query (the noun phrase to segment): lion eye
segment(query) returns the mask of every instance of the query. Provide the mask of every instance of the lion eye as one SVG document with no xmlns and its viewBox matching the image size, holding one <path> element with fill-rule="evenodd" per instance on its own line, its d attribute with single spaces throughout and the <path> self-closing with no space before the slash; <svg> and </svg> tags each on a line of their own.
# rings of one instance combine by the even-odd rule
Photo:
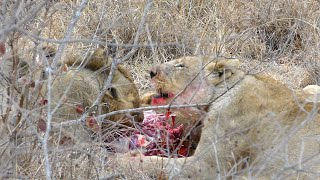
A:
<svg viewBox="0 0 320 180">
<path fill-rule="evenodd" d="M 185 67 L 184 64 L 176 64 L 175 67 L 181 69 Z"/>
<path fill-rule="evenodd" d="M 222 71 L 216 71 L 211 73 L 212 75 L 212 77 L 217 78 L 221 78 L 224 74 L 224 72 Z"/>
</svg>

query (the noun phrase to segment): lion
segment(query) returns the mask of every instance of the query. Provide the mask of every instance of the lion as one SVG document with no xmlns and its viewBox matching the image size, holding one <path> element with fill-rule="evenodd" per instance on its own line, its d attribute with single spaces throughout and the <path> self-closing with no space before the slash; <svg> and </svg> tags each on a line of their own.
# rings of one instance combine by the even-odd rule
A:
<svg viewBox="0 0 320 180">
<path fill-rule="evenodd" d="M 97 133 L 102 126 L 106 126 L 111 121 L 128 126 L 132 125 L 132 119 L 127 116 L 122 114 L 109 117 L 101 123 L 97 120 L 97 116 L 113 111 L 124 109 L 136 108 L 140 106 L 140 99 L 138 91 L 129 72 L 124 66 L 120 64 L 114 74 L 112 79 L 111 86 L 105 92 L 103 88 L 110 72 L 110 68 L 112 60 L 103 48 L 97 48 L 84 59 L 84 64 L 81 57 L 68 57 L 60 66 L 58 74 L 51 77 L 51 84 L 47 84 L 48 78 L 48 72 L 42 73 L 42 82 L 40 94 L 42 104 L 45 109 L 48 107 L 48 91 L 50 88 L 51 96 L 50 96 L 52 115 L 52 120 L 53 124 L 61 123 L 70 120 L 74 120 L 84 118 L 83 122 L 81 126 L 76 126 L 66 127 L 67 130 L 63 131 L 66 134 L 63 141 L 72 139 L 72 143 L 83 142 L 91 142 L 91 138 L 92 133 Z M 53 58 L 52 48 L 43 48 L 44 51 L 50 49 L 50 55 L 44 55 L 48 58 Z M 130 114 L 138 121 L 140 121 L 138 114 Z M 98 99 L 102 92 L 101 102 L 93 106 Z M 43 109 L 41 116 L 47 116 Z M 86 113 L 86 117 L 82 116 Z M 65 66 L 69 67 L 66 70 Z"/>
<path fill-rule="evenodd" d="M 197 106 L 209 104 L 206 117 L 203 121 L 203 126 L 200 140 L 193 156 L 182 158 L 149 156 L 126 154 L 116 154 L 113 165 L 117 170 L 131 173 L 142 172 L 152 177 L 175 179 L 224 179 L 228 178 L 259 179 L 314 179 L 320 176 L 320 159 L 319 148 L 320 120 L 318 111 L 317 102 L 305 101 L 305 92 L 311 93 L 315 90 L 294 91 L 277 81 L 263 74 L 252 74 L 242 71 L 239 67 L 240 63 L 238 59 L 187 56 L 170 61 L 154 67 L 150 72 L 152 82 L 159 93 L 167 97 L 169 102 L 177 95 L 174 104 L 189 104 L 194 105 L 186 111 L 198 111 Z"/>
<path fill-rule="evenodd" d="M 117 110 L 124 109 L 136 108 L 140 106 L 140 99 L 138 90 L 134 83 L 131 73 L 121 64 L 118 64 L 113 76 L 111 83 L 112 87 L 108 89 L 103 99 L 103 103 L 109 104 L 107 108 L 109 112 Z M 102 86 L 107 79 L 109 74 L 112 63 L 112 58 L 110 58 L 105 49 L 99 47 L 96 49 L 84 59 L 84 63 L 80 62 L 79 59 L 70 59 L 74 61 L 70 61 L 68 58 L 64 63 L 70 66 L 79 65 L 83 64 L 84 69 L 94 71 L 97 75 L 97 80 L 99 80 L 99 85 Z M 112 120 L 115 121 L 120 120 L 122 115 L 118 115 L 111 117 Z M 129 121 L 127 125 L 131 124 Z"/>
</svg>

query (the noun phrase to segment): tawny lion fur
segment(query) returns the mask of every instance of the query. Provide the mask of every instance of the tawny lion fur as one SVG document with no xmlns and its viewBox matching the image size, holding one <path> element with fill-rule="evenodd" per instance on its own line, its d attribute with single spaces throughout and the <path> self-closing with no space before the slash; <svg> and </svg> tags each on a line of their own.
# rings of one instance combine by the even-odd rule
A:
<svg viewBox="0 0 320 180">
<path fill-rule="evenodd" d="M 123 109 L 136 108 L 140 106 L 140 100 L 137 88 L 136 87 L 133 82 L 130 72 L 121 65 L 120 64 L 115 72 L 112 81 L 112 87 L 107 90 L 98 106 L 92 107 L 92 106 L 102 91 L 109 74 L 112 61 L 102 48 L 97 48 L 85 58 L 83 64 L 80 57 L 67 58 L 63 63 L 66 64 L 71 68 L 66 72 L 62 72 L 56 76 L 51 77 L 53 80 L 50 86 L 52 95 L 51 94 L 52 109 L 57 108 L 53 114 L 53 123 L 60 123 L 69 120 L 75 120 L 82 117 L 83 113 L 78 111 L 80 106 L 84 111 L 88 110 L 90 116 L 96 116 L 110 112 Z M 84 122 L 82 126 L 72 127 L 67 136 L 71 136 L 78 141 L 89 141 L 91 129 Z M 124 115 L 114 115 L 106 119 L 128 125 L 133 123 Z M 42 95 L 44 99 L 47 99 L 48 91 L 47 83 L 44 83 L 42 87 Z"/>
<path fill-rule="evenodd" d="M 177 104 L 212 102 L 209 107 L 207 115 L 203 122 L 201 138 L 197 148 L 193 156 L 185 158 L 170 158 L 151 156 L 138 156 L 132 157 L 128 154 L 116 154 L 114 168 L 127 173 L 144 172 L 152 177 L 165 175 L 169 179 L 223 179 L 227 178 L 262 179 L 315 179 L 320 177 L 320 142 L 320 120 L 316 103 L 306 102 L 303 93 L 294 91 L 275 80 L 263 75 L 249 75 L 239 69 L 239 60 L 233 59 L 194 57 L 184 57 L 157 66 L 151 71 L 152 81 L 161 93 L 171 93 L 175 95 L 189 85 L 186 89 L 176 100 Z M 198 74 L 193 83 L 189 82 Z"/>
</svg>

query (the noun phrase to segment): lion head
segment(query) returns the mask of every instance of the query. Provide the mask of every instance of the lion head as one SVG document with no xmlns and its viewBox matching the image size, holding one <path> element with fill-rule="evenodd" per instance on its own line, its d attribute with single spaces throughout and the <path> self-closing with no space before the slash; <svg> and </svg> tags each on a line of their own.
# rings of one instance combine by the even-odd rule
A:
<svg viewBox="0 0 320 180">
<path fill-rule="evenodd" d="M 207 96 L 211 96 L 214 87 L 221 83 L 226 82 L 226 80 L 233 77 L 238 72 L 237 70 L 239 66 L 239 60 L 237 59 L 218 58 L 202 57 L 203 58 L 187 56 L 157 66 L 151 69 L 150 73 L 151 81 L 157 92 L 156 98 L 160 97 L 166 99 L 165 104 L 169 102 L 176 96 L 179 95 L 175 101 L 175 104 L 200 103 L 206 102 L 209 100 Z"/>
</svg>

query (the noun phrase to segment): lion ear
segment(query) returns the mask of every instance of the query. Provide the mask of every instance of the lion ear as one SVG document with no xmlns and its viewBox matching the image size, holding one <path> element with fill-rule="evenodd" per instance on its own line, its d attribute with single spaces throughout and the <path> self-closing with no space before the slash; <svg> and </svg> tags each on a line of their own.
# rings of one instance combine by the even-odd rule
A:
<svg viewBox="0 0 320 180">
<path fill-rule="evenodd" d="M 240 66 L 240 61 L 237 59 L 230 59 L 226 61 L 226 65 L 230 67 L 237 68 L 241 67 Z"/>
<path fill-rule="evenodd" d="M 209 63 L 205 69 L 210 72 L 219 72 L 230 71 L 232 73 L 236 72 L 239 69 L 240 65 L 240 61 L 237 59 L 224 59 L 220 58 L 222 59 L 218 59 Z"/>
<path fill-rule="evenodd" d="M 228 59 L 226 60 L 218 61 L 216 66 L 222 68 L 224 68 L 226 70 L 231 70 L 231 72 L 234 72 L 239 69 L 240 65 L 240 61 L 237 59 Z"/>
<path fill-rule="evenodd" d="M 206 79 L 210 84 L 214 84 L 215 85 L 226 80 L 227 79 L 233 76 L 239 69 L 240 63 L 238 59 L 230 59 L 220 58 L 213 61 L 207 65 L 204 70 Z"/>
</svg>

